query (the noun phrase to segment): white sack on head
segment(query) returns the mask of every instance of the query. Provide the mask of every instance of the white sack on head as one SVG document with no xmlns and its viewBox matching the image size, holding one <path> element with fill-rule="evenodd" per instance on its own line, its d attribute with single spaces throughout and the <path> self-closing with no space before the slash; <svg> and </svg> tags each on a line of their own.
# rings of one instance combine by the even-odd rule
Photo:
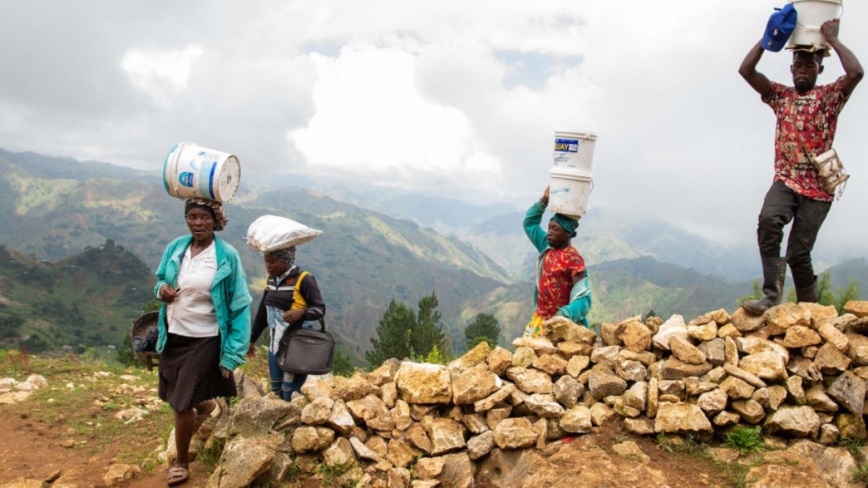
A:
<svg viewBox="0 0 868 488">
<path fill-rule="evenodd" d="M 249 226 L 246 238 L 249 246 L 253 249 L 260 252 L 268 252 L 304 244 L 316 238 L 322 231 L 308 227 L 291 219 L 272 215 L 265 215 L 258 218 Z"/>
</svg>

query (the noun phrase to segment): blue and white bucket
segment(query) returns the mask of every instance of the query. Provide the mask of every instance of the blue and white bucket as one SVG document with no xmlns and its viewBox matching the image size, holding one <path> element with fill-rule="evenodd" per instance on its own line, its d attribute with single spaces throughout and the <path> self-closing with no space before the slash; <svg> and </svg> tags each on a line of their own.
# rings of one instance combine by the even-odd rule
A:
<svg viewBox="0 0 868 488">
<path fill-rule="evenodd" d="M 163 171 L 165 189 L 171 196 L 183 199 L 195 197 L 224 202 L 230 201 L 237 191 L 240 181 L 240 163 L 236 156 L 223 152 L 199 146 L 190 142 L 182 142 L 175 145 L 170 151 L 165 159 Z"/>
<path fill-rule="evenodd" d="M 555 167 L 567 167 L 579 169 L 586 172 L 592 172 L 595 141 L 597 140 L 597 135 L 593 132 L 574 130 L 554 131 L 554 151 L 553 158 Z"/>
</svg>

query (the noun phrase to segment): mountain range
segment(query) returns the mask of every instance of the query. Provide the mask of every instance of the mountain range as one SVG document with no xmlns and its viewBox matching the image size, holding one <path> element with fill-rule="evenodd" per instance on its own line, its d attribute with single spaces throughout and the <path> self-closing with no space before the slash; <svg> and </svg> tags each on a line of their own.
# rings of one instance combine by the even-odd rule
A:
<svg viewBox="0 0 868 488">
<path fill-rule="evenodd" d="M 502 340 L 506 345 L 519 334 L 532 312 L 534 255 L 521 227 L 523 214 L 510 205 L 478 206 L 455 200 L 380 190 L 376 197 L 364 198 L 372 192 L 333 188 L 246 184 L 226 207 L 230 222 L 221 236 L 239 250 L 256 300 L 266 277 L 260 255 L 245 245 L 246 227 L 261 214 L 283 215 L 324 231 L 313 243 L 299 247 L 297 264 L 317 276 L 327 307 L 327 322 L 358 364 L 390 300 L 396 299 L 413 306 L 423 296 L 436 293 L 453 352 L 462 350 L 464 325 L 481 312 L 494 314 L 503 326 Z M 97 162 L 87 162 L 0 150 L 0 244 L 26 266 L 55 270 L 98 249 L 137 272 L 125 278 L 127 292 L 98 305 L 108 307 L 103 315 L 90 306 L 81 312 L 93 331 L 83 337 L 88 344 L 119 344 L 130 319 L 150 296 L 154 270 L 167 242 L 187 232 L 181 201 L 166 195 L 160 175 Z M 715 245 L 663 222 L 644 220 L 616 211 L 597 209 L 583 218 L 575 244 L 587 261 L 594 298 L 592 321 L 612 321 L 643 313 L 698 315 L 717 308 L 735 309 L 735 299 L 752 291 L 754 251 Z M 868 283 L 868 267 L 863 259 L 830 268 L 835 286 L 845 286 L 851 277 Z M 23 336 L 46 325 L 31 306 L 18 330 Z M 97 266 L 92 275 L 75 277 L 72 281 L 111 284 Z M 20 280 L 28 287 L 30 276 L 4 272 L 7 290 Z M 65 308 L 83 298 L 62 294 Z M 88 285 L 103 295 L 109 292 L 94 284 Z M 34 294 L 17 292 L 19 300 Z M 0 320 L 10 309 L 0 307 Z"/>
</svg>

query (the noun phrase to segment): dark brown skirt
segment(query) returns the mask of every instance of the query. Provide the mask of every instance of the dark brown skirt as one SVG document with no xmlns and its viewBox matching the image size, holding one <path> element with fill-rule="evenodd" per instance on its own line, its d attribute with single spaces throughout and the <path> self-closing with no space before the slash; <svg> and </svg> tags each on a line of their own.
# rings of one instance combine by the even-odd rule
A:
<svg viewBox="0 0 868 488">
<path fill-rule="evenodd" d="M 182 412 L 186 411 L 203 401 L 219 397 L 233 397 L 238 395 L 233 375 L 224 379 L 219 363 L 221 350 L 219 336 L 204 338 L 187 337 L 169 333 L 165 347 L 159 358 L 159 397 L 170 404 L 175 411 Z"/>
</svg>

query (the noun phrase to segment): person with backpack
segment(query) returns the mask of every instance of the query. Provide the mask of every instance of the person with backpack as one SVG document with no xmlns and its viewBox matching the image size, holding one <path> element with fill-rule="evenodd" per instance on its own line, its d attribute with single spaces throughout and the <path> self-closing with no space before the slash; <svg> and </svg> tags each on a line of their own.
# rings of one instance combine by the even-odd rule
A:
<svg viewBox="0 0 868 488">
<path fill-rule="evenodd" d="M 289 401 L 294 393 L 299 393 L 307 378 L 307 375 L 285 373 L 280 367 L 277 358 L 280 340 L 287 330 L 301 328 L 312 328 L 316 322 L 322 320 L 326 311 L 317 282 L 314 276 L 294 265 L 296 250 L 296 246 L 264 253 L 264 263 L 269 276 L 252 327 L 248 356 L 255 356 L 255 343 L 266 328 L 270 330 L 270 341 L 268 349 L 268 366 L 272 392 L 280 398 Z"/>
</svg>

